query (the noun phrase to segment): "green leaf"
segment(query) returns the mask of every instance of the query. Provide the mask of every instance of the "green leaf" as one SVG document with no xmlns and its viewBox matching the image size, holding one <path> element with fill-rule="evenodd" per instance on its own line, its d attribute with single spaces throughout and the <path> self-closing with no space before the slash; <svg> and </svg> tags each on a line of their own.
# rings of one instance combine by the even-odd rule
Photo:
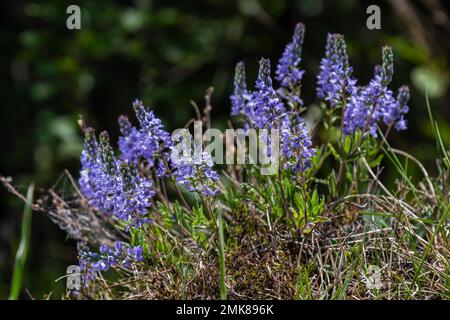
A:
<svg viewBox="0 0 450 320">
<path fill-rule="evenodd" d="M 328 147 L 331 152 L 333 156 L 336 160 L 341 161 L 341 157 L 331 143 L 328 143 Z"/>
<path fill-rule="evenodd" d="M 344 150 L 345 154 L 349 154 L 350 151 L 352 146 L 352 138 L 349 134 L 349 136 L 346 136 L 344 140 Z"/>
<path fill-rule="evenodd" d="M 371 161 L 370 162 L 369 164 L 371 168 L 378 166 L 381 162 L 383 158 L 383 154 L 379 154 L 377 158 Z"/>
</svg>

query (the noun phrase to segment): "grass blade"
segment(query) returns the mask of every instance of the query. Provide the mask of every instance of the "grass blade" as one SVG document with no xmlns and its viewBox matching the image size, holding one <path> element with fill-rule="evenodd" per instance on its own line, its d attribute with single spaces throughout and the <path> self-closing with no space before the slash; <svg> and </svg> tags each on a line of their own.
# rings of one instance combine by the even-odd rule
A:
<svg viewBox="0 0 450 320">
<path fill-rule="evenodd" d="M 30 184 L 27 193 L 27 201 L 24 208 L 22 220 L 21 234 L 21 238 L 19 246 L 16 253 L 15 261 L 11 286 L 9 300 L 17 300 L 19 296 L 22 285 L 22 281 L 23 277 L 24 269 L 28 254 L 30 242 L 31 227 L 32 211 L 32 206 L 34 190 L 34 184 Z"/>
<path fill-rule="evenodd" d="M 226 300 L 227 298 L 227 290 L 225 282 L 225 277 L 226 273 L 225 266 L 225 257 L 224 250 L 225 244 L 224 240 L 223 221 L 222 213 L 221 209 L 219 209 L 218 218 L 218 222 L 219 244 L 219 256 L 220 278 L 220 295 L 222 300 Z"/>
</svg>

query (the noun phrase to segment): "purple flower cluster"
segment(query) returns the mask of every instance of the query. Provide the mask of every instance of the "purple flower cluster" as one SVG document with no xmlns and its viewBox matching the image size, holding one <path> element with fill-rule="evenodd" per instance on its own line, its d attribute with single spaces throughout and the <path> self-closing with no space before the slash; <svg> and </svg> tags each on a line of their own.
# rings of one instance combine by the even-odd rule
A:
<svg viewBox="0 0 450 320">
<path fill-rule="evenodd" d="M 383 65 L 375 67 L 375 73 L 374 77 L 367 86 L 357 88 L 353 93 L 349 100 L 344 112 L 344 133 L 348 135 L 353 133 L 358 130 L 369 132 L 373 137 L 377 137 L 377 123 L 382 122 L 388 126 L 393 126 L 398 131 L 406 129 L 406 121 L 404 117 L 409 109 L 407 105 L 409 98 L 409 91 L 408 87 L 404 86 L 400 88 L 396 98 L 392 91 L 388 87 L 393 75 L 393 56 L 391 47 L 384 47 L 382 51 L 382 55 Z"/>
<path fill-rule="evenodd" d="M 152 189 L 152 180 L 137 171 L 137 167 L 142 161 L 146 162 L 148 168 L 155 168 L 157 176 L 164 177 L 173 176 L 178 183 L 186 187 L 189 191 L 202 193 L 208 196 L 213 196 L 219 193 L 215 182 L 219 179 L 219 175 L 212 169 L 213 164 L 210 154 L 203 152 L 200 156 L 188 157 L 169 157 L 173 146 L 169 133 L 164 130 L 160 120 L 156 118 L 152 112 L 144 107 L 141 101 L 136 100 L 133 105 L 140 127 L 133 127 L 129 120 L 124 116 L 119 117 L 119 124 L 122 135 L 119 139 L 118 143 L 121 153 L 121 159 L 116 159 L 106 132 L 101 132 L 99 144 L 92 128 L 87 129 L 85 135 L 85 148 L 81 155 L 82 168 L 80 174 L 80 189 L 91 205 L 97 208 L 104 213 L 116 217 L 126 224 L 126 228 L 134 227 L 136 228 L 150 222 L 148 209 L 152 204 L 152 198 L 155 193 Z"/>
<path fill-rule="evenodd" d="M 149 165 L 156 168 L 158 176 L 165 176 L 168 172 L 166 164 L 160 159 L 167 158 L 167 151 L 171 144 L 169 133 L 164 130 L 160 119 L 156 118 L 153 112 L 144 107 L 141 101 L 135 99 L 133 106 L 141 128 L 133 127 L 126 116 L 121 116 L 118 121 L 122 135 L 119 139 L 118 143 L 121 154 L 121 158 L 126 161 L 137 164 L 142 160 L 146 160 Z"/>
<path fill-rule="evenodd" d="M 272 85 L 270 60 L 262 58 L 260 61 L 260 67 L 258 77 L 256 81 L 256 89 L 252 94 L 248 106 L 249 110 L 248 119 L 253 126 L 260 129 L 264 128 L 266 129 L 281 128 L 287 121 L 287 111 L 282 99 Z"/>
<path fill-rule="evenodd" d="M 301 81 L 304 73 L 304 70 L 299 69 L 299 65 L 302 59 L 301 60 L 302 47 L 304 38 L 305 28 L 302 23 L 298 23 L 295 28 L 295 29 L 292 41 L 286 46 L 281 58 L 280 59 L 276 71 L 276 78 L 280 83 L 282 87 L 289 88 L 295 85 Z"/>
<path fill-rule="evenodd" d="M 144 224 L 151 222 L 151 220 L 148 216 L 148 209 L 151 205 L 151 200 L 155 193 L 152 189 L 152 182 L 138 173 L 134 165 L 125 162 L 121 162 L 120 171 L 121 175 L 121 179 L 118 179 L 115 203 L 116 204 L 115 211 L 117 216 L 123 221 L 129 223 L 127 226 L 140 227 Z"/>
<path fill-rule="evenodd" d="M 91 206 L 98 208 L 104 212 L 102 203 L 97 195 L 100 190 L 99 181 L 103 175 L 101 174 L 102 166 L 99 157 L 99 146 L 96 138 L 94 128 L 87 128 L 85 131 L 84 149 L 81 154 L 81 167 L 79 182 L 80 189 L 83 194 L 88 200 Z"/>
<path fill-rule="evenodd" d="M 333 107 L 344 104 L 347 96 L 350 96 L 354 92 L 356 84 L 356 80 L 351 77 L 352 69 L 348 62 L 348 58 L 346 50 L 346 46 L 343 35 L 338 34 L 328 34 L 327 39 L 325 55 L 320 64 L 320 71 L 317 77 L 317 96 L 321 99 L 329 102 L 330 106 Z"/>
<path fill-rule="evenodd" d="M 316 150 L 311 147 L 311 140 L 297 107 L 301 105 L 300 92 L 301 82 L 304 71 L 299 69 L 304 35 L 304 24 L 297 23 L 292 41 L 287 45 L 277 67 L 276 78 L 281 84 L 281 88 L 275 89 L 272 82 L 270 61 L 264 58 L 260 59 L 260 66 L 254 92 L 248 91 L 245 82 L 245 68 L 242 62 L 237 64 L 235 78 L 235 86 L 233 94 L 230 98 L 232 106 L 232 115 L 243 115 L 247 126 L 259 129 L 278 129 L 281 133 L 281 153 L 286 159 L 286 167 L 297 172 L 303 171 L 309 168 L 311 159 Z M 268 146 L 270 142 L 266 135 Z"/>
<path fill-rule="evenodd" d="M 230 97 L 232 109 L 231 110 L 231 115 L 238 115 L 245 111 L 244 110 L 246 103 L 249 97 L 248 96 L 249 93 L 247 89 L 245 73 L 245 66 L 243 62 L 238 62 L 235 69 L 234 85 L 234 89 L 233 93 Z"/>
<path fill-rule="evenodd" d="M 299 117 L 294 118 L 292 118 L 290 126 L 281 129 L 281 152 L 286 159 L 285 168 L 293 170 L 295 172 L 303 172 L 311 167 L 311 160 L 317 151 L 312 147 L 312 143 L 307 129 L 303 119 Z"/>
<path fill-rule="evenodd" d="M 140 124 L 140 128 L 133 127 L 128 119 L 124 115 L 118 119 L 122 135 L 118 142 L 121 153 L 121 158 L 117 159 L 111 146 L 107 132 L 102 132 L 97 140 L 94 129 L 88 127 L 85 131 L 84 149 L 81 156 L 81 168 L 79 181 L 80 189 L 92 207 L 98 208 L 102 213 L 115 217 L 124 224 L 127 231 L 132 227 L 137 229 L 150 222 L 149 211 L 155 193 L 152 189 L 152 180 L 137 170 L 138 166 L 142 161 L 146 162 L 148 168 L 155 168 L 157 176 L 162 177 L 172 175 L 178 183 L 183 185 L 190 191 L 199 192 L 207 196 L 214 196 L 218 194 L 216 183 L 220 177 L 212 168 L 213 164 L 210 154 L 204 152 L 198 157 L 184 157 L 171 159 L 170 152 L 173 145 L 170 139 L 170 135 L 164 130 L 160 120 L 155 117 L 153 113 L 145 108 L 140 101 L 136 100 L 133 105 Z M 118 266 L 128 268 L 133 261 L 138 262 L 143 260 L 142 247 L 129 247 L 120 242 L 116 242 L 113 249 L 103 245 L 99 249 L 99 253 L 94 253 L 88 250 L 80 250 L 80 265 L 86 272 L 87 280 L 94 279 L 99 272 Z"/>
<path fill-rule="evenodd" d="M 384 47 L 382 51 L 382 66 L 375 67 L 375 75 L 368 85 L 360 87 L 356 87 L 356 80 L 351 76 L 352 69 L 348 62 L 344 37 L 338 34 L 328 34 L 325 55 L 321 61 L 317 84 L 317 96 L 321 99 L 328 102 L 331 108 L 340 106 L 344 109 L 343 126 L 343 133 L 349 135 L 359 130 L 369 132 L 372 136 L 377 137 L 377 125 L 380 121 L 389 126 L 393 126 L 398 130 L 406 130 L 406 121 L 404 116 L 408 111 L 407 102 L 409 98 L 409 90 L 405 87 L 401 88 L 396 99 L 388 86 L 392 79 L 394 71 L 393 66 L 393 56 L 391 47 Z"/>
<path fill-rule="evenodd" d="M 148 179 L 138 174 L 134 164 L 115 159 L 114 153 L 110 144 L 107 132 L 100 133 L 100 143 L 98 143 L 93 129 L 90 128 L 85 131 L 85 149 L 82 153 L 81 159 L 82 165 L 79 182 L 81 191 L 91 205 L 97 208 L 105 214 L 112 215 L 124 222 L 128 228 L 131 226 L 138 227 L 150 221 L 148 217 L 148 209 L 151 205 L 151 200 L 154 194 L 151 188 L 153 183 Z"/>
<path fill-rule="evenodd" d="M 78 249 L 79 261 L 79 265 L 85 276 L 85 283 L 96 278 L 99 272 L 107 271 L 113 267 L 117 267 L 130 268 L 132 263 L 141 262 L 144 260 L 142 247 L 138 246 L 130 247 L 117 240 L 112 248 L 105 245 L 104 244 L 99 247 L 99 252 L 91 252 L 86 248 L 79 245 Z"/>
<path fill-rule="evenodd" d="M 276 69 L 276 74 L 275 78 L 280 82 L 281 88 L 278 90 L 279 94 L 286 98 L 289 102 L 301 105 L 304 104 L 300 98 L 300 93 L 301 83 L 304 71 L 299 68 L 300 63 L 302 60 L 301 56 L 305 30 L 304 24 L 298 23 L 295 28 L 293 37 L 291 42 L 286 46 L 281 58 L 280 59 Z"/>
<path fill-rule="evenodd" d="M 189 146 L 185 145 L 181 142 L 181 151 L 178 147 L 180 144 L 175 147 L 172 147 L 171 166 L 173 170 L 172 173 L 178 184 L 183 185 L 189 192 L 197 192 L 209 197 L 218 195 L 219 193 L 216 183 L 219 179 L 218 173 L 212 169 L 213 163 L 210 153 L 199 150 L 198 151 Z"/>
<path fill-rule="evenodd" d="M 394 123 L 395 121 L 395 129 L 398 131 L 407 130 L 407 122 L 404 116 L 409 110 L 408 102 L 410 97 L 409 86 L 401 86 L 398 90 L 396 104 L 392 105 L 389 111 L 385 116 L 385 122 Z"/>
</svg>

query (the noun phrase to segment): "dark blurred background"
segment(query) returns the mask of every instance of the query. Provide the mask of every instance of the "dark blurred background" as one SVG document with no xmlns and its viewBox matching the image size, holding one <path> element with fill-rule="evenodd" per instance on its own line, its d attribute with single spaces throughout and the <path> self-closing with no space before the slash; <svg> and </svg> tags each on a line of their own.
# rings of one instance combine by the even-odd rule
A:
<svg viewBox="0 0 450 320">
<path fill-rule="evenodd" d="M 32 180 L 42 189 L 51 187 L 66 167 L 77 177 L 82 140 L 76 121 L 79 114 L 99 130 L 109 130 L 113 138 L 117 137 L 117 118 L 121 113 L 132 116 L 131 103 L 134 98 L 140 98 L 162 118 L 169 129 L 180 127 L 195 114 L 189 100 L 202 104 L 205 90 L 210 86 L 215 87 L 213 117 L 217 127 L 225 127 L 230 107 L 228 97 L 231 91 L 234 64 L 243 59 L 247 65 L 249 85 L 253 83 L 257 73 L 257 61 L 262 56 L 271 58 L 274 65 L 291 35 L 296 21 L 302 21 L 307 25 L 302 66 L 308 71 L 304 79 L 303 98 L 307 104 L 315 103 L 315 79 L 324 49 L 327 32 L 345 33 L 351 63 L 360 83 L 366 83 L 371 78 L 374 64 L 380 63 L 380 47 L 386 44 L 393 46 L 395 57 L 394 88 L 402 84 L 410 84 L 412 91 L 408 131 L 390 136 L 392 144 L 411 153 L 427 164 L 432 172 L 437 154 L 427 114 L 424 94 L 427 87 L 432 107 L 446 145 L 450 145 L 449 71 L 450 27 L 448 1 L 429 0 L 417 1 L 298 0 L 293 1 L 254 0 L 153 1 L 149 0 L 119 1 L 104 0 L 86 1 L 39 0 L 33 1 L 2 1 L 0 39 L 0 151 L 0 174 L 12 176 L 20 191 L 24 192 Z M 33 216 L 31 249 L 23 285 L 33 297 L 41 298 L 52 291 L 52 298 L 59 298 L 64 291 L 65 281 L 55 282 L 76 259 L 75 244 L 43 215 L 36 212 Z M 0 298 L 7 298 L 15 254 L 19 242 L 22 205 L 21 201 L 0 188 Z M 66 25 L 66 7 L 74 3 L 81 7 L 81 30 L 67 30 Z M 381 7 L 381 30 L 367 30 L 366 25 L 366 7 L 375 3 Z M 23 289 L 22 298 L 30 297 Z"/>
</svg>

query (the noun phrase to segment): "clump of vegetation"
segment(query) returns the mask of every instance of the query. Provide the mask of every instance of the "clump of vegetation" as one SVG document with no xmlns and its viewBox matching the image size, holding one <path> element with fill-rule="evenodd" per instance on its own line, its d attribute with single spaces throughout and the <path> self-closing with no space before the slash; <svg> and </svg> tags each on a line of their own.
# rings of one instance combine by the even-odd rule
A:
<svg viewBox="0 0 450 320">
<path fill-rule="evenodd" d="M 263 175 L 258 164 L 238 164 L 215 166 L 210 153 L 194 143 L 179 148 L 180 136 L 169 135 L 158 118 L 138 100 L 133 103 L 139 125 L 135 127 L 127 117 L 119 117 L 121 136 L 118 141 L 119 153 L 112 148 L 106 131 L 98 135 L 81 121 L 86 140 L 81 158 L 82 167 L 78 184 L 68 172 L 51 191 L 34 204 L 33 209 L 48 212 L 50 218 L 78 242 L 79 263 L 83 276 L 81 290 L 69 292 L 67 298 L 159 299 L 164 298 L 205 299 L 214 298 L 243 299 L 424 299 L 449 297 L 449 251 L 448 244 L 450 200 L 449 180 L 450 160 L 436 124 L 430 114 L 440 156 L 436 161 L 437 175 L 433 178 L 414 156 L 391 147 L 387 139 L 392 130 L 407 130 L 409 87 L 402 86 L 395 95 L 389 86 L 394 74 L 393 52 L 388 46 L 382 49 L 381 65 L 375 67 L 373 80 L 361 86 L 353 76 L 343 35 L 329 34 L 317 81 L 317 95 L 320 101 L 321 120 L 311 124 L 303 119 L 309 110 L 300 97 L 303 71 L 300 67 L 305 27 L 298 23 L 293 37 L 280 58 L 274 76 L 280 87 L 274 87 L 269 59 L 262 59 L 254 91 L 247 87 L 244 63 L 238 63 L 231 103 L 235 124 L 247 130 L 278 130 L 280 137 L 278 170 L 270 175 Z M 396 168 L 396 187 L 388 188 L 383 182 L 382 168 L 387 160 Z M 203 114 L 196 108 L 198 119 L 209 129 L 212 90 L 207 91 Z M 407 171 L 414 165 L 423 173 L 423 180 L 414 181 Z M 273 152 L 271 137 L 260 134 L 258 142 Z M 14 191 L 9 180 L 3 179 L 4 183 Z M 237 147 L 234 141 L 227 141 L 227 146 Z"/>
</svg>

